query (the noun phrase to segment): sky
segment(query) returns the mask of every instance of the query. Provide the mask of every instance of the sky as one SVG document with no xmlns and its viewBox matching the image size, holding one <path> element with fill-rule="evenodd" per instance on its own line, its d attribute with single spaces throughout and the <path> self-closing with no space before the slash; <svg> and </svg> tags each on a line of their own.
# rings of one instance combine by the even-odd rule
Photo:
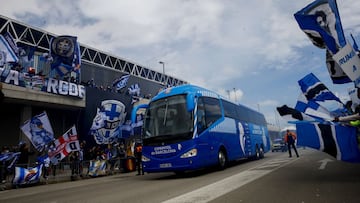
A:
<svg viewBox="0 0 360 203">
<path fill-rule="evenodd" d="M 164 62 L 165 74 L 217 92 L 235 102 L 243 104 L 264 114 L 267 121 L 282 128 L 288 125 L 277 113 L 276 108 L 285 104 L 293 108 L 301 91 L 297 81 L 312 72 L 336 95 L 344 102 L 349 101 L 348 88 L 353 87 L 353 83 L 341 84 L 333 84 L 327 70 L 325 60 L 325 50 L 315 47 L 300 29 L 293 15 L 314 0 L 167 0 L 76 0 L 49 1 L 45 0 L 1 0 L 0 14 L 56 35 L 70 35 L 77 36 L 80 43 L 162 73 L 163 66 L 158 61 Z M 337 3 L 346 39 L 350 40 L 351 32 L 360 45 L 360 0 L 338 0 Z"/>
</svg>

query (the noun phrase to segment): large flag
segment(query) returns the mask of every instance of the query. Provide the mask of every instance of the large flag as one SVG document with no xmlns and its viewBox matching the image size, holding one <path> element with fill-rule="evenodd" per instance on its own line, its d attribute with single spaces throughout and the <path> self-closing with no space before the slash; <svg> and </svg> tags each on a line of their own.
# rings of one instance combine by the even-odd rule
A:
<svg viewBox="0 0 360 203">
<path fill-rule="evenodd" d="M 105 100 L 101 102 L 101 107 L 97 109 L 97 113 L 93 119 L 93 123 L 90 130 L 90 134 L 92 134 L 97 144 L 110 144 L 116 141 L 121 135 L 121 130 L 120 126 L 124 123 L 126 115 L 125 109 L 125 105 L 121 102 L 116 100 Z"/>
<path fill-rule="evenodd" d="M 125 88 L 129 79 L 130 75 L 128 74 L 129 75 L 124 75 L 119 78 L 115 80 L 114 79 L 113 86 L 114 87 L 115 87 L 117 91 L 122 90 L 120 89 Z"/>
<path fill-rule="evenodd" d="M 4 53 L 2 55 L 1 61 L 10 62 L 16 62 L 18 61 L 18 57 L 16 51 L 18 50 L 14 50 L 14 48 L 9 44 L 7 40 L 4 36 L 0 34 L 0 51 Z"/>
<path fill-rule="evenodd" d="M 316 102 L 314 101 L 308 101 L 304 95 L 305 94 L 300 93 L 298 100 L 296 104 L 295 109 L 308 115 L 312 116 L 326 120 L 333 120 L 334 118 L 331 114 L 327 109 Z"/>
<path fill-rule="evenodd" d="M 288 107 L 287 105 L 284 105 L 280 107 L 277 107 L 277 110 L 282 118 L 287 121 L 290 122 L 304 121 L 315 122 L 322 121 L 317 118 L 307 115 L 293 108 Z"/>
<path fill-rule="evenodd" d="M 50 55 L 51 55 L 53 59 L 53 63 L 51 65 L 52 70 L 56 70 L 57 73 L 61 76 L 63 76 L 68 73 L 74 70 L 76 71 L 79 70 L 80 65 L 81 61 L 80 56 L 80 50 L 79 45 L 77 41 L 77 37 L 64 35 L 65 36 L 59 36 L 51 39 L 50 44 Z"/>
<path fill-rule="evenodd" d="M 340 104 L 342 104 L 341 100 L 330 91 L 313 73 L 310 73 L 297 82 L 298 83 L 303 93 L 308 101 L 321 101 L 332 100 L 336 101 Z"/>
<path fill-rule="evenodd" d="M 296 126 L 298 139 L 297 144 L 301 146 L 306 146 L 325 152 L 339 160 L 350 162 L 360 162 L 360 153 L 357 138 L 357 129 L 354 127 L 336 124 L 327 124 L 305 123 L 297 123 Z"/>
<path fill-rule="evenodd" d="M 41 178 L 43 164 L 39 164 L 38 166 L 31 168 L 29 168 L 15 167 L 15 175 L 13 180 L 13 184 L 17 185 L 30 184 L 36 183 L 40 181 L 40 176 Z"/>
<path fill-rule="evenodd" d="M 333 54 L 337 53 L 340 47 L 346 46 L 346 43 L 336 2 L 336 0 L 316 0 L 308 5 L 306 7 L 294 14 L 294 16 L 299 25 L 299 26 L 310 39 L 314 45 L 320 48 L 327 48 Z"/>
<path fill-rule="evenodd" d="M 20 127 L 22 131 L 27 137 L 38 151 L 43 151 L 48 144 L 54 140 L 54 134 L 48 117 L 45 111 L 42 113 L 33 117 L 29 120 L 28 120 Z"/>
<path fill-rule="evenodd" d="M 71 152 L 80 150 L 80 145 L 78 139 L 76 128 L 74 125 L 72 128 L 71 128 L 60 137 L 56 140 L 53 143 L 49 148 L 48 155 L 52 163 L 56 165 L 56 164 L 71 153 Z"/>
</svg>

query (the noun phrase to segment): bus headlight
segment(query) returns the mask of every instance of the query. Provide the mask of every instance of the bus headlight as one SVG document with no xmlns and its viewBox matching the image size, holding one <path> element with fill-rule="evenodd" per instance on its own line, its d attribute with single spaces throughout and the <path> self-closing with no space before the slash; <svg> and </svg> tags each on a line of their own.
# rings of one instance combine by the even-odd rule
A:
<svg viewBox="0 0 360 203">
<path fill-rule="evenodd" d="M 183 154 L 180 158 L 188 158 L 192 157 L 197 156 L 197 149 L 193 148 L 195 149 L 192 149 L 189 151 Z"/>
<path fill-rule="evenodd" d="M 143 155 L 142 156 L 142 162 L 146 162 L 150 161 L 150 159 Z"/>
</svg>

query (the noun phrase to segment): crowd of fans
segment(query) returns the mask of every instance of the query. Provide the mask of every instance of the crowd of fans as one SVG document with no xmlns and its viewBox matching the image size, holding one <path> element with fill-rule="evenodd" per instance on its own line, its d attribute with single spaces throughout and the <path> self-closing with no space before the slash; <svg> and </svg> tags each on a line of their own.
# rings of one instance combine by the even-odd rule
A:
<svg viewBox="0 0 360 203">
<path fill-rule="evenodd" d="M 109 171 L 118 170 L 124 170 L 124 162 L 125 158 L 134 156 L 134 146 L 132 142 L 125 146 L 125 142 L 118 142 L 113 144 L 103 145 L 97 145 L 92 147 L 86 148 L 86 142 L 82 141 L 80 144 L 80 150 L 72 152 L 59 163 L 55 165 L 50 162 L 45 151 L 43 152 L 32 151 L 29 147 L 28 143 L 24 142 L 20 142 L 19 145 L 10 146 L 2 146 L 1 157 L 7 157 L 6 159 L 0 160 L 0 183 L 4 183 L 9 180 L 9 177 L 13 176 L 16 166 L 24 168 L 33 167 L 39 163 L 43 163 L 42 177 L 47 180 L 49 175 L 56 176 L 57 174 L 57 170 L 64 170 L 64 165 L 69 165 L 71 170 L 71 177 L 82 177 L 87 175 L 90 171 L 84 171 L 84 168 L 89 169 L 89 165 L 90 161 L 102 160 L 107 163 L 107 168 Z M 10 157 L 4 155 L 12 155 Z"/>
</svg>

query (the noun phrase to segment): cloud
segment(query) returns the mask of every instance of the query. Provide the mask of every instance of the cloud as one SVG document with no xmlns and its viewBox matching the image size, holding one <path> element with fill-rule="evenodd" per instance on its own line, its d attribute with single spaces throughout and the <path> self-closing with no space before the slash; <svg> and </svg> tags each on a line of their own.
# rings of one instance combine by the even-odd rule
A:
<svg viewBox="0 0 360 203">
<path fill-rule="evenodd" d="M 94 0 L 70 0 L 54 1 L 32 0 L 14 0 L 5 2 L 0 8 L 0 13 L 6 16 L 40 28 L 57 35 L 65 34 L 78 36 L 78 40 L 83 44 L 125 59 L 132 61 L 161 73 L 162 67 L 159 61 L 165 61 L 165 73 L 185 81 L 219 92 L 228 98 L 227 90 L 237 89 L 235 95 L 230 90 L 230 100 L 237 101 L 256 109 L 258 103 L 268 119 L 274 118 L 273 113 L 276 105 L 285 104 L 291 106 L 295 104 L 299 91 L 297 81 L 310 72 L 316 74 L 328 87 L 344 97 L 347 95 L 346 87 L 332 84 L 326 69 L 324 50 L 317 49 L 299 28 L 294 18 L 293 14 L 313 1 L 309 0 L 298 1 L 276 0 L 231 1 L 215 0 L 209 0 L 205 2 L 201 0 L 174 0 L 170 1 L 154 0 L 109 0 L 101 2 Z M 346 37 L 351 32 L 359 39 L 360 24 L 359 20 L 360 14 L 353 8 L 360 8 L 360 0 L 348 0 L 346 1 L 337 1 Z"/>
</svg>

